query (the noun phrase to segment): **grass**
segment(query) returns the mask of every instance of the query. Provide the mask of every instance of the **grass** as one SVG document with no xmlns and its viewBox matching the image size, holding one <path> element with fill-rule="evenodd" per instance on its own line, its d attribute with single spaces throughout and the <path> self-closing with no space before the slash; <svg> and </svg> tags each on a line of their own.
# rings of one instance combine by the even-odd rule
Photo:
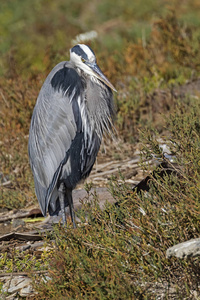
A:
<svg viewBox="0 0 200 300">
<path fill-rule="evenodd" d="M 26 254 L 15 253 L 15 259 L 7 254 L 1 254 L 0 265 L 4 271 L 13 270 L 41 270 L 48 269 L 50 280 L 44 282 L 40 277 L 34 278 L 34 285 L 37 292 L 36 299 L 84 299 L 155 299 L 162 291 L 166 300 L 171 298 L 173 288 L 176 299 L 192 298 L 194 289 L 199 294 L 199 260 L 188 260 L 166 259 L 165 255 L 167 248 L 179 242 L 199 236 L 199 213 L 200 165 L 199 160 L 200 130 L 200 118 L 199 95 L 192 97 L 174 97 L 171 90 L 199 77 L 200 71 L 199 43 L 200 39 L 199 20 L 199 0 L 181 2 L 177 0 L 171 1 L 169 6 L 162 1 L 143 1 L 130 3 L 126 1 L 102 1 L 98 3 L 87 1 L 55 1 L 41 0 L 33 1 L 3 1 L 0 14 L 1 41 L 0 46 L 0 183 L 11 182 L 7 185 L 0 186 L 0 208 L 14 209 L 24 207 L 37 202 L 34 192 L 33 179 L 28 162 L 27 147 L 29 126 L 32 112 L 40 88 L 47 74 L 57 62 L 70 58 L 68 52 L 75 35 L 95 29 L 98 34 L 97 39 L 85 42 L 95 50 L 99 64 L 107 76 L 118 90 L 115 100 L 117 113 L 116 126 L 120 136 L 125 141 L 134 144 L 140 142 L 143 157 L 163 159 L 158 140 L 160 136 L 168 144 L 175 156 L 177 176 L 173 173 L 162 178 L 158 174 L 152 179 L 150 192 L 137 194 L 125 183 L 119 184 L 118 178 L 113 178 L 110 183 L 110 189 L 118 204 L 114 206 L 107 204 L 104 212 L 99 209 L 98 200 L 95 193 L 93 203 L 85 203 L 78 215 L 83 223 L 77 230 L 68 229 L 67 234 L 63 228 L 57 227 L 50 237 L 55 240 L 54 248 L 40 259 Z M 165 90 L 165 98 L 161 91 Z"/>
</svg>

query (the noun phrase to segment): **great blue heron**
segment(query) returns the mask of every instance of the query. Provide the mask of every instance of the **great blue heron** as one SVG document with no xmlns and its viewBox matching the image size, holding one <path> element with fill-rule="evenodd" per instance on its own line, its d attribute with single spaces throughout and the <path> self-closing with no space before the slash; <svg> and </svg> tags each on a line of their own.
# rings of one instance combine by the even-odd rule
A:
<svg viewBox="0 0 200 300">
<path fill-rule="evenodd" d="M 104 131 L 110 132 L 112 125 L 114 111 L 112 90 L 116 90 L 108 80 L 97 65 L 95 55 L 91 48 L 83 44 L 79 44 L 70 49 L 70 62 L 64 61 L 56 65 L 47 77 L 41 89 L 33 112 L 29 134 L 29 147 L 28 145 L 30 163 L 34 177 L 36 195 L 38 199 L 43 215 L 46 216 L 47 210 L 51 216 L 58 215 L 61 210 L 63 224 L 66 223 L 65 207 L 69 206 L 70 213 L 74 228 L 76 227 L 72 195 L 72 191 L 80 180 L 87 177 L 90 173 L 99 150 Z"/>
</svg>

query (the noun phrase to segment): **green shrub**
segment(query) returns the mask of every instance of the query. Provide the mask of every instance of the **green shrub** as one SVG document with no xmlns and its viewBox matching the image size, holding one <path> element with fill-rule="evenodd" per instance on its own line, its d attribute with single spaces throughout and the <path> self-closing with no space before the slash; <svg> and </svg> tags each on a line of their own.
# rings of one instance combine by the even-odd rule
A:
<svg viewBox="0 0 200 300">
<path fill-rule="evenodd" d="M 200 106 L 198 102 L 184 101 L 178 103 L 175 111 L 166 122 L 170 137 L 166 140 L 174 155 L 174 164 L 169 163 L 173 171 L 171 174 L 166 174 L 161 177 L 158 169 L 150 182 L 150 192 L 142 192 L 136 195 L 126 183 L 120 184 L 116 177 L 110 183 L 110 189 L 117 202 L 116 205 L 107 204 L 104 210 L 100 210 L 95 193 L 93 203 L 85 202 L 79 216 L 83 222 L 77 230 L 56 228 L 53 234 L 55 241 L 55 249 L 49 261 L 50 269 L 49 275 L 51 279 L 46 282 L 40 280 L 40 285 L 36 286 L 38 293 L 38 299 L 52 299 L 56 297 L 74 299 L 134 299 L 154 299 L 159 293 L 158 285 L 162 284 L 162 292 L 166 298 L 171 296 L 170 288 L 175 289 L 176 298 L 189 297 L 194 289 L 198 292 L 199 268 L 199 261 L 195 259 L 188 260 L 166 259 L 166 252 L 167 248 L 177 243 L 199 236 L 199 198 L 200 166 L 199 162 L 200 156 L 199 150 L 200 140 Z M 167 161 L 160 150 L 155 131 L 147 129 L 141 133 L 143 144 L 141 150 L 146 157 Z"/>
</svg>

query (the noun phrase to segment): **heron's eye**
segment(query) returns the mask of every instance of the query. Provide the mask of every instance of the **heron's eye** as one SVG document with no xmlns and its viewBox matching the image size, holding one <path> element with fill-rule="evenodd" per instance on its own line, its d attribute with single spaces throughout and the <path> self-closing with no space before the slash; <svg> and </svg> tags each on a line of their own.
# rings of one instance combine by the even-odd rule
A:
<svg viewBox="0 0 200 300">
<path fill-rule="evenodd" d="M 81 58 L 82 62 L 85 63 L 87 61 L 83 58 Z"/>
</svg>

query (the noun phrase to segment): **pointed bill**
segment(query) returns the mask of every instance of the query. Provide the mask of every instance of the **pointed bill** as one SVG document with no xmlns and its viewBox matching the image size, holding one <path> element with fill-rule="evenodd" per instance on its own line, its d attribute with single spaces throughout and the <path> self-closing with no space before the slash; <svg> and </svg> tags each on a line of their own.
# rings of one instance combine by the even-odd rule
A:
<svg viewBox="0 0 200 300">
<path fill-rule="evenodd" d="M 95 74 L 95 76 L 105 83 L 106 85 L 116 92 L 117 92 L 117 91 L 111 83 L 106 77 L 103 73 L 99 67 L 96 63 L 92 64 L 88 64 L 87 62 L 87 65 L 92 69 Z"/>
</svg>

